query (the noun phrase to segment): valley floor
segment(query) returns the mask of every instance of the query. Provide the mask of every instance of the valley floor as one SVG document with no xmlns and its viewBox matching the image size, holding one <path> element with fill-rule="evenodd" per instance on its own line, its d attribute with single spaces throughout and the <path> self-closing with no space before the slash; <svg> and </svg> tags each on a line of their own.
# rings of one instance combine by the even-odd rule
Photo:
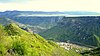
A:
<svg viewBox="0 0 100 56">
<path fill-rule="evenodd" d="M 92 49 L 84 46 L 77 45 L 72 43 L 62 42 L 55 42 L 61 47 L 62 47 L 67 50 L 74 50 L 76 52 L 83 52 L 85 50 L 90 50 Z"/>
</svg>

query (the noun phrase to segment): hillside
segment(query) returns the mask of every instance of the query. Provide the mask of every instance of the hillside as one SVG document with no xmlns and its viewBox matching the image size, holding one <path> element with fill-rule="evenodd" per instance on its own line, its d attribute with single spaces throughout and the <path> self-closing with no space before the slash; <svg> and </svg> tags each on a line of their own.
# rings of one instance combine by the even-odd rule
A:
<svg viewBox="0 0 100 56">
<path fill-rule="evenodd" d="M 100 28 L 99 30 L 100 26 L 100 17 L 98 16 L 82 16 L 78 17 L 65 17 L 61 20 L 62 21 L 58 23 L 57 26 L 54 27 L 46 31 L 39 33 L 40 35 L 47 39 L 56 41 L 60 41 L 64 42 L 71 41 L 69 42 L 74 43 L 87 46 L 98 46 L 98 44 L 100 44 L 100 42 L 98 42 L 98 41 L 100 34 Z M 97 35 L 98 37 L 98 38 L 94 36 Z"/>
<path fill-rule="evenodd" d="M 100 56 L 100 47 L 98 48 L 93 48 L 95 49 L 85 51 L 81 53 L 82 55 L 87 56 Z"/>
<path fill-rule="evenodd" d="M 4 27 L 1 25 L 0 26 L 0 56 L 72 56 L 74 53 L 74 56 L 81 56 L 81 55 L 71 50 L 68 51 L 58 46 L 58 45 L 51 41 L 48 41 L 44 39 L 40 36 L 38 34 L 34 34 L 28 33 L 28 32 L 23 30 L 17 26 L 17 25 L 13 23 L 13 24 L 8 25 Z"/>
<path fill-rule="evenodd" d="M 1 18 L 0 19 L 0 24 L 5 25 L 9 24 L 10 23 L 12 22 L 7 18 L 3 17 Z"/>
</svg>

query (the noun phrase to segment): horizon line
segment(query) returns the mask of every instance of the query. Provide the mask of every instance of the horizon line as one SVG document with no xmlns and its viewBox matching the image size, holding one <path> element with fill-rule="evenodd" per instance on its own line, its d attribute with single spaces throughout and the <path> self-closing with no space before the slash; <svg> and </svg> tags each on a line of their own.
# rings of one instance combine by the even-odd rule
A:
<svg viewBox="0 0 100 56">
<path fill-rule="evenodd" d="M 47 10 L 49 11 L 45 10 L 46 11 L 42 10 L 3 10 L 5 11 L 0 10 L 0 12 L 13 11 L 26 11 L 39 12 L 93 12 L 100 13 L 100 12 L 92 11 L 80 11 L 82 10 L 78 11 L 77 10 L 75 11 L 73 10 L 69 11 L 65 10 L 67 11 L 51 11 Z"/>
</svg>

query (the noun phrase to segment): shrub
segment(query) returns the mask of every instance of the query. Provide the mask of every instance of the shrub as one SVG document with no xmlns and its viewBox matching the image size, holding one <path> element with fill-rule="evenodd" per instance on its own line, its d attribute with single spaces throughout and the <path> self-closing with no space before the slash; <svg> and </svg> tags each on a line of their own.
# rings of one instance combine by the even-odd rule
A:
<svg viewBox="0 0 100 56">
<path fill-rule="evenodd" d="M 15 53 L 20 55 L 24 55 L 27 54 L 27 51 L 25 47 L 25 43 L 24 43 L 20 40 L 18 40 L 14 42 L 12 47 Z"/>
</svg>

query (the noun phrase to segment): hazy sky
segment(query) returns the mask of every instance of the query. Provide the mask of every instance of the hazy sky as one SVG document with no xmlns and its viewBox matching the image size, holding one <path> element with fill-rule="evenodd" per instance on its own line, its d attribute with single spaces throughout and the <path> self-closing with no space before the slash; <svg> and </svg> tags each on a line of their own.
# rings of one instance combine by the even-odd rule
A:
<svg viewBox="0 0 100 56">
<path fill-rule="evenodd" d="M 0 0 L 0 11 L 11 10 L 27 10 L 30 11 L 28 10 L 35 11 L 87 11 L 100 12 L 100 0 Z"/>
</svg>

